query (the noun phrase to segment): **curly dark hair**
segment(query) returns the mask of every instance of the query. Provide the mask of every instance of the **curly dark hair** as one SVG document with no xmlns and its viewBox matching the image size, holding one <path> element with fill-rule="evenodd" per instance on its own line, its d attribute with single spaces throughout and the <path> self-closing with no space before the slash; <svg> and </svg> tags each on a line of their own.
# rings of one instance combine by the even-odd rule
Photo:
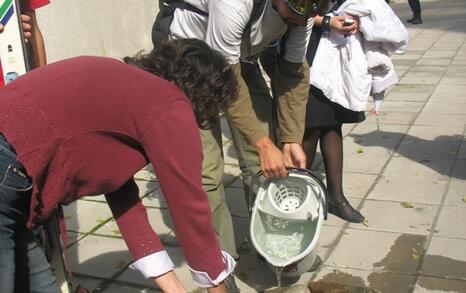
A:
<svg viewBox="0 0 466 293">
<path fill-rule="evenodd" d="M 164 42 L 147 54 L 140 52 L 135 57 L 125 57 L 123 62 L 135 65 L 164 79 L 170 81 L 183 90 L 191 102 L 199 127 L 203 129 L 210 128 L 219 121 L 219 113 L 225 111 L 226 109 L 237 96 L 238 88 L 237 82 L 233 71 L 223 56 L 218 52 L 212 49 L 205 42 L 195 39 L 180 39 Z"/>
</svg>

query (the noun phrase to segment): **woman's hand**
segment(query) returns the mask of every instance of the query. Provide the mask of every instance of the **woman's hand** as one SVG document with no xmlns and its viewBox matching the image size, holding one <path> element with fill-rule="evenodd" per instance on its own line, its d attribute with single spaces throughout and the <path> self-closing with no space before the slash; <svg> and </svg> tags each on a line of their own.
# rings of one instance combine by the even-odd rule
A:
<svg viewBox="0 0 466 293">
<path fill-rule="evenodd" d="M 32 32 L 31 18 L 30 16 L 23 14 L 21 14 L 21 18 L 23 33 L 26 40 L 32 36 L 31 30 Z M 0 24 L 0 33 L 3 32 L 4 28 L 4 26 Z"/>
<path fill-rule="evenodd" d="M 341 15 L 339 16 L 335 16 L 331 17 L 329 25 L 331 30 L 335 31 L 343 35 L 352 35 L 356 34 L 359 30 L 359 18 L 355 16 L 349 15 Z M 344 26 L 344 20 L 346 19 L 352 19 L 353 23 L 350 25 Z"/>
</svg>

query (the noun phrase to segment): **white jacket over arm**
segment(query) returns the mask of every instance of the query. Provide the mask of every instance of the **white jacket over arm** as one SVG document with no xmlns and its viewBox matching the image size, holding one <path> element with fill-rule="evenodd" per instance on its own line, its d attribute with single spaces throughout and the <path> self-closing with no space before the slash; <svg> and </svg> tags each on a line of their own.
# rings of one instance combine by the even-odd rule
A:
<svg viewBox="0 0 466 293">
<path fill-rule="evenodd" d="M 360 17 L 360 31 L 355 35 L 345 37 L 338 33 L 331 32 L 327 35 L 323 35 L 320 41 L 314 61 L 310 71 L 310 82 L 322 91 L 327 98 L 353 111 L 365 111 L 368 98 L 371 93 L 379 93 L 396 84 L 398 80 L 390 57 L 396 50 L 405 50 L 408 43 L 408 33 L 403 24 L 384 0 L 346 0 L 335 13 L 339 15 L 349 14 Z"/>
</svg>

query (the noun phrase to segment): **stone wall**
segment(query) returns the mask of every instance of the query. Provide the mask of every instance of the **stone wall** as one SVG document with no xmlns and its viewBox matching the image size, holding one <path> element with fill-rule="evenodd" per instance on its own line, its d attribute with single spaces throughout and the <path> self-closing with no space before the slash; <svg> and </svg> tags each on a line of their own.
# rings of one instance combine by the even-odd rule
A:
<svg viewBox="0 0 466 293">
<path fill-rule="evenodd" d="M 151 27 L 158 9 L 158 0 L 51 0 L 51 4 L 38 10 L 37 15 L 39 25 L 43 34 L 49 63 L 55 61 L 79 55 L 95 55 L 119 58 L 128 55 L 132 55 L 141 50 L 150 50 L 152 46 L 150 38 Z"/>
</svg>

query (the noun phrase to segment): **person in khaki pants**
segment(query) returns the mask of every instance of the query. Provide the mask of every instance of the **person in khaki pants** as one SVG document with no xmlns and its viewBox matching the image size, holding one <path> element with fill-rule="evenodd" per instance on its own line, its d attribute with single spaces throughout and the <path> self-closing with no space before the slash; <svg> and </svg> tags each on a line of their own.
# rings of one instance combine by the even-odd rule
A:
<svg viewBox="0 0 466 293">
<path fill-rule="evenodd" d="M 157 37 L 160 32 L 167 32 L 164 36 L 170 39 L 191 38 L 201 39 L 224 55 L 232 66 L 239 84 L 239 94 L 237 99 L 227 110 L 225 114 L 231 131 L 244 182 L 247 188 L 253 175 L 261 169 L 266 177 L 282 177 L 287 175 L 286 167 L 305 167 L 306 161 L 301 145 L 304 129 L 305 106 L 307 101 L 308 83 L 308 67 L 305 61 L 305 53 L 313 22 L 312 17 L 329 1 L 321 0 L 254 0 L 242 1 L 220 0 L 187 0 L 181 1 L 171 0 L 163 5 L 154 25 L 153 34 L 153 42 L 156 47 L 162 40 Z M 211 130 L 201 130 L 204 157 L 203 166 L 203 186 L 208 194 L 213 216 L 213 223 L 223 249 L 232 255 L 237 256 L 232 219 L 226 203 L 223 182 L 224 166 L 220 125 L 216 124 Z M 281 43 L 274 83 L 277 99 L 273 101 L 257 61 L 257 56 L 273 42 Z"/>
</svg>

